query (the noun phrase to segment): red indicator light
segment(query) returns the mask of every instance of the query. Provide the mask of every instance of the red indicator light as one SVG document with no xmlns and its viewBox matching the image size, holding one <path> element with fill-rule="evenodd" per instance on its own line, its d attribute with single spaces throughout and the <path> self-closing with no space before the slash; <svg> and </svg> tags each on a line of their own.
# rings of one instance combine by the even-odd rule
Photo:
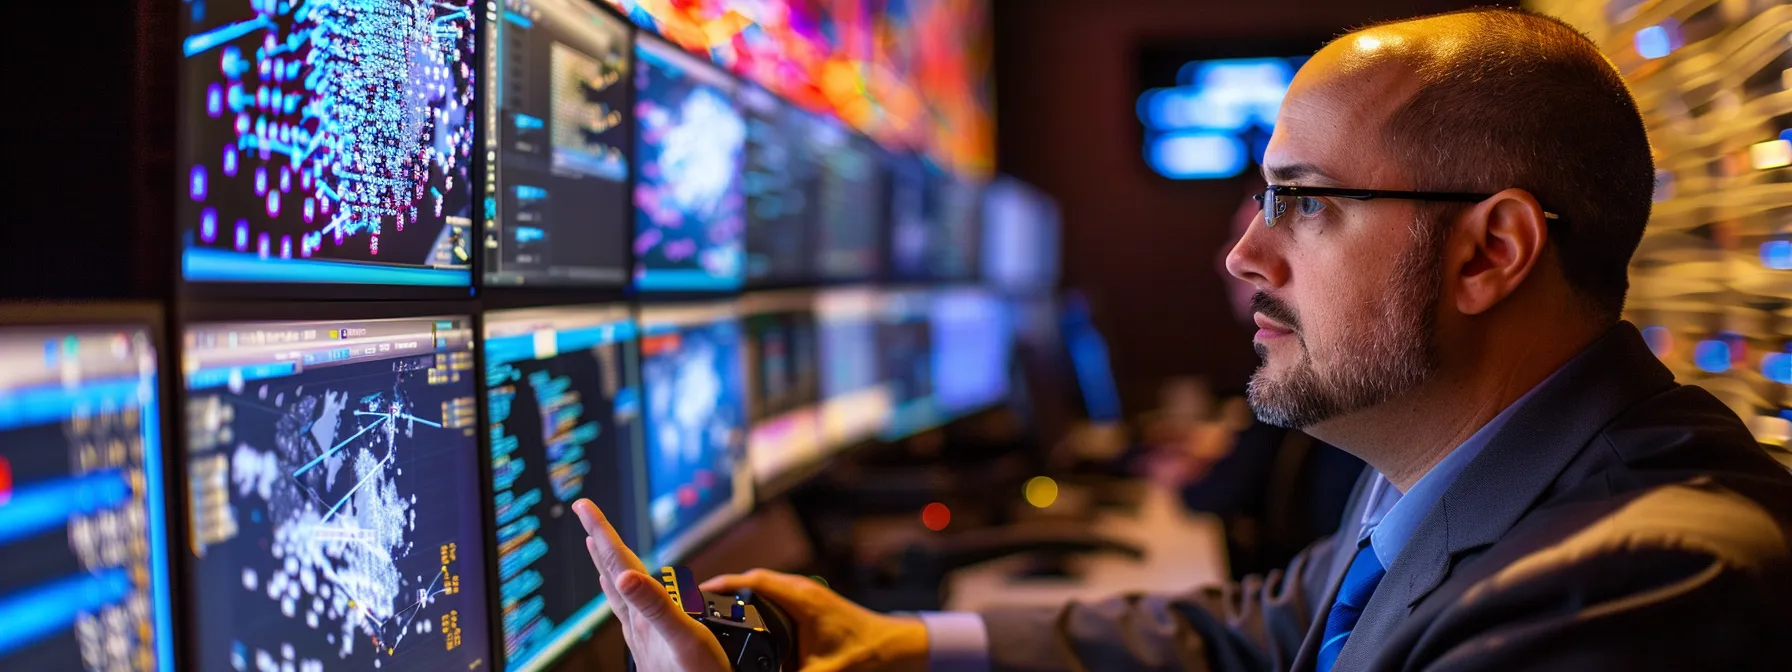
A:
<svg viewBox="0 0 1792 672">
<path fill-rule="evenodd" d="M 688 508 L 696 505 L 698 500 L 698 493 L 696 488 L 689 485 L 683 485 L 678 488 L 676 492 L 676 498 L 680 505 Z"/>
<path fill-rule="evenodd" d="M 937 532 L 945 529 L 950 524 L 951 514 L 949 508 L 944 504 L 936 502 L 927 505 L 922 512 L 922 522 L 927 529 Z"/>
<path fill-rule="evenodd" d="M 10 500 L 13 489 L 13 482 L 10 464 L 4 456 L 0 456 L 0 506 L 7 504 Z"/>
</svg>

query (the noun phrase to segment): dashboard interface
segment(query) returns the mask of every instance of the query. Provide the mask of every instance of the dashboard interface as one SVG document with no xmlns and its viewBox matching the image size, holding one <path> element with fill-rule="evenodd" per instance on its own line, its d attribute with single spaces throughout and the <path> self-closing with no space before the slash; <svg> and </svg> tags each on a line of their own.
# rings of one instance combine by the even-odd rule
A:
<svg viewBox="0 0 1792 672">
<path fill-rule="evenodd" d="M 155 348 L 147 325 L 122 325 L 0 327 L 0 423 L 0 625 L 0 668 L 24 670 L 174 670 L 166 499 Z"/>
<path fill-rule="evenodd" d="M 486 84 L 486 144 L 495 159 L 487 164 L 484 229 L 485 277 L 489 284 L 620 286 L 628 280 L 627 240 L 631 213 L 628 185 L 630 165 L 626 152 L 633 119 L 629 104 L 632 59 L 629 25 L 583 0 L 508 0 L 492 5 L 496 16 L 487 19 L 491 36 L 485 58 L 493 75 Z"/>
</svg>

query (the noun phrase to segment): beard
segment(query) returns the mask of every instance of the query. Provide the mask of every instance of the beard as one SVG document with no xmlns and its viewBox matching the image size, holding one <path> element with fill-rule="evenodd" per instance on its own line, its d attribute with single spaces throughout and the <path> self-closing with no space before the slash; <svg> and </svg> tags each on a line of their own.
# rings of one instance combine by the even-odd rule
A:
<svg viewBox="0 0 1792 672">
<path fill-rule="evenodd" d="M 1252 298 L 1253 310 L 1292 328 L 1302 356 L 1282 374 L 1273 376 L 1267 370 L 1267 350 L 1261 342 L 1253 345 L 1262 362 L 1248 384 L 1248 399 L 1256 417 L 1264 423 L 1289 428 L 1304 428 L 1352 412 L 1376 406 L 1405 393 L 1427 380 L 1439 368 L 1436 341 L 1436 307 L 1441 295 L 1441 267 L 1442 235 L 1419 235 L 1398 260 L 1395 275 L 1387 290 L 1338 337 L 1328 342 L 1309 342 L 1296 314 L 1289 306 L 1261 291 Z M 1321 368 L 1314 363 L 1315 350 L 1331 365 Z"/>
</svg>

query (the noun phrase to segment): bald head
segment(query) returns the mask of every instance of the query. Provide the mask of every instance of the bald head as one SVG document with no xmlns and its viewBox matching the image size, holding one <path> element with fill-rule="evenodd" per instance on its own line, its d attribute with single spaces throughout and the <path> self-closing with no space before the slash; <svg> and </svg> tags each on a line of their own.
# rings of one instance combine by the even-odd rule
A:
<svg viewBox="0 0 1792 672">
<path fill-rule="evenodd" d="M 1374 25 L 1339 37 L 1320 51 L 1296 77 L 1284 107 L 1304 133 L 1325 132 L 1353 138 L 1355 155 L 1348 186 L 1491 193 L 1510 188 L 1524 189 L 1561 218 L 1550 230 L 1550 240 L 1568 283 L 1601 321 L 1617 320 L 1627 287 L 1627 268 L 1649 218 L 1654 168 L 1641 115 L 1618 71 L 1586 36 L 1557 19 L 1520 10 L 1479 9 Z M 1272 181 L 1290 177 L 1271 173 Z M 1435 207 L 1440 215 L 1453 208 Z"/>
</svg>

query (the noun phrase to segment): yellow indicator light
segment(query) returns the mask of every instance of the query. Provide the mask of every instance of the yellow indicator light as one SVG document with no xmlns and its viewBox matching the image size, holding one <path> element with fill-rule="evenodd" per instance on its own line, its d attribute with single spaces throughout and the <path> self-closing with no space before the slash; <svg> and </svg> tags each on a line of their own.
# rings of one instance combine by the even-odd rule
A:
<svg viewBox="0 0 1792 672">
<path fill-rule="evenodd" d="M 1049 508 L 1056 500 L 1059 493 L 1059 486 L 1052 478 L 1044 476 L 1037 476 L 1027 481 L 1024 487 L 1024 495 L 1027 502 L 1037 508 Z"/>
</svg>

